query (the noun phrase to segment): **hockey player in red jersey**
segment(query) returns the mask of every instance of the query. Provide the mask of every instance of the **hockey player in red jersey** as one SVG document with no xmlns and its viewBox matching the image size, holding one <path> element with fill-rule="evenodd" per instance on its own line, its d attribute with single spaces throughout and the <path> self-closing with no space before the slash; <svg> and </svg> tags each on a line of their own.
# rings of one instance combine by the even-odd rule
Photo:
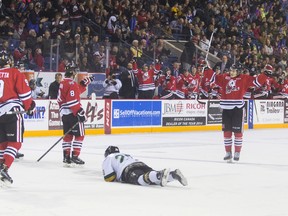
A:
<svg viewBox="0 0 288 216">
<path fill-rule="evenodd" d="M 23 118 L 21 113 L 25 110 L 28 115 L 32 116 L 34 112 L 35 107 L 35 103 L 31 96 L 31 91 L 27 80 L 24 75 L 18 69 L 10 67 L 11 61 L 8 56 L 2 55 L 0 58 L 0 67 L 1 65 L 0 74 L 0 178 L 1 182 L 8 183 L 13 183 L 12 178 L 8 175 L 8 170 L 11 166 L 15 158 L 18 151 L 21 147 L 23 140 L 24 127 L 24 123 Z"/>
<path fill-rule="evenodd" d="M 138 69 L 137 63 L 134 60 L 133 65 L 133 71 L 134 73 L 137 78 L 139 86 L 138 93 L 138 99 L 152 99 L 154 95 L 155 87 L 155 77 L 158 75 L 160 67 L 160 64 L 152 65 L 152 67 L 150 69 L 147 64 L 142 65 L 142 69 Z"/>
<path fill-rule="evenodd" d="M 79 84 L 74 81 L 76 74 L 77 66 L 69 63 L 66 67 L 65 77 L 60 84 L 59 89 L 57 101 L 60 107 L 60 114 L 62 119 L 63 125 L 63 133 L 65 134 L 72 128 L 74 129 L 63 138 L 62 146 L 63 150 L 63 163 L 67 166 L 71 165 L 72 163 L 84 166 L 85 162 L 79 158 L 85 133 L 84 127 L 84 123 L 87 118 L 84 110 L 82 107 L 80 100 L 80 95 L 85 91 L 87 86 L 93 81 L 93 77 L 87 77 L 82 80 Z"/>
<path fill-rule="evenodd" d="M 243 119 L 244 114 L 243 109 L 245 105 L 243 97 L 248 88 L 251 86 L 261 87 L 266 81 L 267 77 L 264 73 L 256 77 L 253 77 L 247 74 L 241 74 L 242 69 L 240 65 L 233 65 L 230 69 L 229 73 L 222 74 L 218 73 L 215 77 L 214 83 L 222 88 L 221 93 L 220 106 L 223 110 L 222 115 L 222 130 L 224 134 L 224 142 L 226 154 L 223 160 L 231 160 L 233 156 L 232 155 L 232 133 L 234 133 L 234 160 L 237 161 L 239 160 L 242 144 L 244 117 Z"/>
<path fill-rule="evenodd" d="M 266 83 L 262 86 L 259 88 L 255 88 L 257 89 L 253 90 L 253 95 L 251 96 L 255 99 L 269 99 L 273 98 L 273 91 L 274 91 L 279 88 L 280 88 L 280 84 L 276 81 L 276 78 L 274 69 L 270 64 L 266 64 L 263 70 L 264 75 L 267 76 Z"/>
<path fill-rule="evenodd" d="M 191 73 L 192 81 L 190 83 L 188 87 L 188 98 L 193 99 L 197 99 L 199 95 L 200 87 L 200 83 L 201 77 L 200 72 L 199 74 L 196 67 L 192 67 Z"/>
<path fill-rule="evenodd" d="M 174 99 L 174 94 L 176 90 L 176 80 L 175 76 L 172 75 L 172 72 L 170 68 L 168 67 L 166 68 L 165 69 L 164 74 L 159 77 L 156 81 L 156 87 L 160 86 L 162 87 L 162 91 L 160 93 L 158 97 L 161 99 Z"/>
<path fill-rule="evenodd" d="M 199 75 L 201 75 L 200 92 L 200 98 L 202 99 L 206 99 L 210 98 L 211 88 L 210 84 L 214 78 L 215 74 L 212 68 L 210 68 L 206 61 L 202 59 L 201 58 L 198 62 L 198 70 L 202 70 L 203 72 Z"/>
<path fill-rule="evenodd" d="M 178 76 L 177 80 L 175 96 L 176 99 L 187 99 L 188 97 L 189 90 L 189 86 L 190 86 L 193 80 L 193 78 L 191 74 L 190 74 L 188 69 L 184 68 L 183 71 L 183 73 Z"/>
</svg>

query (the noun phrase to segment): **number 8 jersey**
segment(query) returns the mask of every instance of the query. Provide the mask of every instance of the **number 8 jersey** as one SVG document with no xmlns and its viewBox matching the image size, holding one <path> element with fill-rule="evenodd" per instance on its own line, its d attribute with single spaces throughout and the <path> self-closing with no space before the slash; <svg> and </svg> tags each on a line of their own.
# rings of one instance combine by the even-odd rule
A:
<svg viewBox="0 0 288 216">
<path fill-rule="evenodd" d="M 60 107 L 60 114 L 61 116 L 66 115 L 73 113 L 75 117 L 76 116 L 81 107 L 80 98 L 80 96 L 86 89 L 87 88 L 77 83 L 71 78 L 64 78 L 62 82 L 60 83 L 57 101 Z"/>
</svg>

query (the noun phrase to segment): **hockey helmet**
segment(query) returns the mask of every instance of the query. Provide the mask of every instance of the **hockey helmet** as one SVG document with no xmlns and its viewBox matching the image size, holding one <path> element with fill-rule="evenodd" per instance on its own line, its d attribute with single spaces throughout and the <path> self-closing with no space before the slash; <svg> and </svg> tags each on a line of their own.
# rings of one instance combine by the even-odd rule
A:
<svg viewBox="0 0 288 216">
<path fill-rule="evenodd" d="M 7 65 L 11 63 L 11 60 L 8 55 L 2 52 L 0 55 L 0 67 L 5 67 L 3 66 Z"/>
<path fill-rule="evenodd" d="M 70 77 L 76 73 L 77 71 L 77 67 L 78 69 L 77 64 L 76 66 L 73 62 L 68 64 L 65 66 L 65 77 Z"/>
<path fill-rule="evenodd" d="M 236 70 L 238 76 L 241 72 L 242 66 L 241 64 L 234 64 L 230 67 L 230 71 L 235 71 Z"/>
<path fill-rule="evenodd" d="M 120 152 L 118 147 L 116 146 L 109 146 L 105 151 L 104 156 L 106 157 L 111 154 L 114 153 L 119 153 Z"/>
<path fill-rule="evenodd" d="M 272 76 L 274 71 L 273 65 L 272 67 L 270 64 L 266 64 L 264 68 L 264 73 L 268 76 Z"/>
<path fill-rule="evenodd" d="M 203 59 L 199 59 L 198 62 L 198 67 L 206 67 L 207 66 L 207 62 Z"/>
</svg>

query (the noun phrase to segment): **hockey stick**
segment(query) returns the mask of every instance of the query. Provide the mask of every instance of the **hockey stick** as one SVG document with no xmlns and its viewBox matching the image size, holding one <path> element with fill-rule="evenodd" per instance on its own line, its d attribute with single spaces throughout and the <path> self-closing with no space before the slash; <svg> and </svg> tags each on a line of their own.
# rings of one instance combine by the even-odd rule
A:
<svg viewBox="0 0 288 216">
<path fill-rule="evenodd" d="M 215 28 L 212 33 L 210 37 L 209 44 L 208 48 L 206 52 L 205 61 L 208 64 L 206 65 L 210 67 L 209 65 L 208 58 L 209 52 L 212 42 L 214 34 L 219 29 Z M 207 103 L 199 100 L 200 88 L 198 91 L 197 97 L 196 99 L 198 103 L 202 104 L 206 104 Z M 205 69 L 203 66 L 202 71 L 202 75 L 200 79 L 199 85 L 201 85 L 203 76 L 204 74 L 204 69 Z M 208 98 L 209 100 L 209 96 L 208 94 Z"/>
<path fill-rule="evenodd" d="M 79 121 L 73 125 L 65 134 L 61 137 L 47 150 L 37 161 L 38 162 L 49 152 L 53 149 L 51 148 L 53 148 L 67 135 L 80 123 Z"/>
<path fill-rule="evenodd" d="M 208 62 L 208 56 L 209 52 L 212 42 L 214 34 L 215 33 L 217 33 L 215 32 L 219 29 L 215 28 L 212 33 L 210 37 L 209 44 L 206 54 L 205 59 L 206 62 Z"/>
<path fill-rule="evenodd" d="M 4 114 L 7 114 L 9 115 L 12 114 L 10 115 L 15 114 L 25 114 L 28 112 L 26 111 L 9 111 Z"/>
</svg>

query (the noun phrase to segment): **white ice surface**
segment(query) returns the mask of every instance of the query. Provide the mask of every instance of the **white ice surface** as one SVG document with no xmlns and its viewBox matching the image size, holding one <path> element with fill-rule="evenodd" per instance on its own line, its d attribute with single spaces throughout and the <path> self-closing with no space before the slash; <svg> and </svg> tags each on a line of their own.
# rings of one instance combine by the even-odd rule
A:
<svg viewBox="0 0 288 216">
<path fill-rule="evenodd" d="M 36 162 L 39 157 L 57 141 L 59 137 L 25 138 L 21 152 L 25 154 L 24 159 L 14 163 L 9 172 L 14 181 L 13 185 L 9 188 L 0 188 L 0 216 L 123 216 L 232 216 L 288 216 L 288 129 L 266 129 L 264 130 L 245 130 L 242 152 L 239 163 L 229 164 L 223 161 L 224 149 L 221 131 L 205 132 L 114 135 L 106 135 L 86 136 L 83 146 L 81 158 L 86 161 L 85 167 L 79 168 L 63 168 L 62 163 L 62 151 L 61 142 L 39 162 Z M 103 180 L 101 166 L 104 151 L 108 145 L 117 145 L 122 152 L 126 152 L 139 159 L 157 170 L 167 167 L 172 169 L 179 168 L 187 178 L 189 185 L 184 187 L 177 182 L 170 182 L 166 187 L 154 186 L 145 187 L 118 183 L 107 183 Z"/>
</svg>

